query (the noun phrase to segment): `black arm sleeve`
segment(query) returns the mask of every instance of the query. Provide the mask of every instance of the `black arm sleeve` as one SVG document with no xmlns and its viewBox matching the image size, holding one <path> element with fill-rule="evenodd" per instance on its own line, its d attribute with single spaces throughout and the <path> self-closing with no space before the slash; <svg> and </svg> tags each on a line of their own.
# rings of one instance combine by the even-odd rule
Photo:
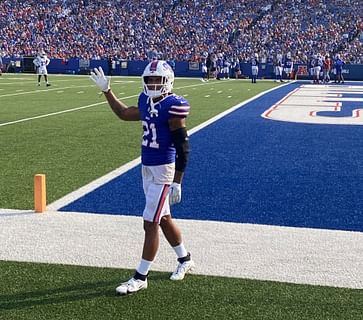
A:
<svg viewBox="0 0 363 320">
<path fill-rule="evenodd" d="M 177 171 L 184 172 L 189 156 L 189 139 L 187 133 L 186 128 L 179 128 L 179 129 L 172 131 L 171 132 L 172 141 L 175 147 L 176 151 L 176 162 L 175 167 Z"/>
</svg>

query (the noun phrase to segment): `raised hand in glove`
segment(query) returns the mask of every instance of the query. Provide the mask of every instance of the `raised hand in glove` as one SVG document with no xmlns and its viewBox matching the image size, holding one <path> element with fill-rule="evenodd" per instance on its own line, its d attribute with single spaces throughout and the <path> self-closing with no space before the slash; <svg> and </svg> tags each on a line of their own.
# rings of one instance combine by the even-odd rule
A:
<svg viewBox="0 0 363 320">
<path fill-rule="evenodd" d="M 91 73 L 90 79 L 94 81 L 97 86 L 104 92 L 108 92 L 110 89 L 110 83 L 109 79 L 105 76 L 102 67 L 97 67 L 99 68 L 94 68 L 94 69 Z"/>
</svg>

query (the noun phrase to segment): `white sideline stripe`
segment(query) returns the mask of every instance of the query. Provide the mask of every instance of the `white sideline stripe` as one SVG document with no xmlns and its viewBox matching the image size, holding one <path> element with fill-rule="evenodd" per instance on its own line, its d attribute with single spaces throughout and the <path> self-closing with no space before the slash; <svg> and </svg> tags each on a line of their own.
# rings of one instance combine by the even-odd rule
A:
<svg viewBox="0 0 363 320">
<path fill-rule="evenodd" d="M 59 199 L 52 203 L 47 206 L 48 210 L 55 211 L 68 204 L 80 198 L 91 191 L 92 191 L 124 173 L 140 164 L 141 162 L 141 157 L 138 157 L 122 166 L 99 178 L 86 185 L 67 195 Z"/>
<path fill-rule="evenodd" d="M 49 210 L 58 210 L 63 207 L 76 200 L 91 192 L 97 188 L 113 179 L 122 174 L 135 167 L 141 163 L 141 157 L 139 157 L 131 161 L 112 171 L 104 176 L 99 178 L 80 188 L 68 194 L 52 203 L 48 205 Z M 197 126 L 187 131 L 190 136 L 191 135 L 206 127 L 211 124 L 232 112 L 242 107 L 248 103 L 260 97 L 265 94 L 289 84 L 285 84 L 270 89 L 263 92 L 243 102 L 238 104 L 223 112 L 217 115 Z"/>
<path fill-rule="evenodd" d="M 4 84 L 5 85 L 19 85 L 19 80 L 24 81 L 28 84 L 32 83 L 32 81 L 35 85 L 37 82 L 32 79 L 28 78 L 30 79 L 22 78 L 16 79 L 18 81 L 16 82 L 7 82 L 5 83 L 0 81 L 0 85 Z M 72 79 L 66 79 L 58 80 L 60 79 L 50 81 L 51 84 L 59 82 L 80 81 L 85 81 L 85 79 L 83 78 L 74 78 Z M 54 76 L 55 75 L 52 75 L 52 79 Z M 36 76 L 35 74 L 32 76 Z M 23 83 L 20 84 L 23 85 Z M 59 76 L 58 74 L 57 76 Z"/>
<path fill-rule="evenodd" d="M 48 117 L 65 113 L 70 112 L 71 112 L 96 106 L 107 103 L 107 101 L 102 102 L 80 107 L 75 108 L 71 109 L 64 110 L 56 112 L 28 118 L 21 119 L 9 122 L 4 123 L 0 123 L 0 127 L 14 124 L 24 122 Z"/>
<path fill-rule="evenodd" d="M 207 221 L 185 220 L 179 219 L 175 221 L 183 231 L 184 241 L 196 264 L 195 273 L 198 274 L 304 284 L 363 289 L 363 233 L 343 231 L 258 225 Z M 76 213 L 64 213 L 48 211 L 44 214 L 36 214 L 31 212 L 0 209 L 1 230 L 0 235 L 0 260 L 20 261 L 89 266 L 134 269 L 139 262 L 140 252 L 131 248 L 141 248 L 143 242 L 142 217 Z M 157 258 L 151 270 L 170 272 L 176 267 L 175 254 L 162 236 Z"/>
<path fill-rule="evenodd" d="M 57 90 L 65 89 L 82 88 L 91 87 L 95 87 L 95 85 L 91 84 L 92 85 L 74 86 L 67 87 L 53 88 L 49 88 L 40 89 L 18 93 L 15 93 L 0 95 L 0 98 L 5 97 L 21 95 L 38 93 L 42 93 Z M 181 88 L 175 88 L 175 90 L 181 89 L 184 88 L 192 87 L 204 85 L 208 85 L 208 83 L 201 83 L 203 84 L 198 84 L 180 87 Z M 112 81 L 111 84 L 115 83 L 119 84 L 120 82 L 127 83 L 131 83 L 135 81 Z M 1 83 L 0 81 L 0 84 L 19 84 L 17 83 Z M 70 80 L 55 80 L 57 81 L 52 82 L 68 81 Z M 85 80 L 83 79 L 75 79 L 78 80 Z M 183 78 L 178 78 L 181 79 Z"/>
</svg>

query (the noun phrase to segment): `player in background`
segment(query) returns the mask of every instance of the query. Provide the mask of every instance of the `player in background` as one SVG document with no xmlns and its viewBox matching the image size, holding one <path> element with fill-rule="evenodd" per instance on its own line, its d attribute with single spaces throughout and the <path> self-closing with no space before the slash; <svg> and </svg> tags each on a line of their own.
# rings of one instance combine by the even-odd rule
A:
<svg viewBox="0 0 363 320">
<path fill-rule="evenodd" d="M 0 54 L 0 76 L 2 76 L 2 74 L 3 62 L 1 52 Z"/>
<path fill-rule="evenodd" d="M 320 74 L 323 64 L 323 60 L 320 54 L 314 54 L 311 60 L 312 73 L 313 77 L 313 83 L 315 84 L 319 84 L 320 82 Z"/>
<path fill-rule="evenodd" d="M 312 66 L 313 83 L 316 84 L 320 83 L 319 82 L 320 66 L 319 68 L 318 61 L 318 56 L 315 54 L 314 56 L 313 54 L 313 58 L 311 62 Z"/>
<path fill-rule="evenodd" d="M 292 57 L 291 52 L 288 52 L 284 60 L 284 71 L 287 77 L 287 80 L 291 80 L 292 79 L 293 71 L 293 61 Z"/>
<path fill-rule="evenodd" d="M 279 81 L 282 82 L 283 82 L 282 78 L 283 64 L 283 57 L 281 53 L 277 53 L 273 58 L 273 63 L 275 75 L 275 82 Z"/>
<path fill-rule="evenodd" d="M 252 83 L 256 83 L 257 78 L 259 69 L 259 62 L 258 58 L 259 58 L 257 53 L 255 53 L 252 57 L 250 61 L 251 69 L 251 81 Z"/>
<path fill-rule="evenodd" d="M 308 64 L 309 74 L 313 79 L 313 83 L 315 83 L 314 72 L 314 68 L 316 63 L 316 59 L 315 55 L 311 55 L 308 61 Z"/>
<path fill-rule="evenodd" d="M 323 66 L 323 82 L 325 83 L 329 83 L 330 81 L 330 75 L 332 64 L 332 59 L 331 59 L 329 54 L 326 54 L 324 59 Z"/>
<path fill-rule="evenodd" d="M 317 59 L 317 66 L 319 67 L 318 72 L 317 82 L 320 83 L 320 78 L 323 82 L 323 72 L 324 60 L 323 56 L 319 53 L 318 52 Z"/>
<path fill-rule="evenodd" d="M 49 65 L 50 61 L 50 60 L 47 56 L 43 50 L 42 50 L 34 60 L 33 61 L 34 66 L 35 64 L 37 74 L 38 76 L 38 85 L 39 87 L 41 83 L 41 76 L 43 75 L 45 80 L 47 88 L 51 84 L 48 81 L 48 77 L 47 66 Z"/>
<path fill-rule="evenodd" d="M 217 62 L 216 60 L 217 67 L 216 78 L 217 80 L 221 80 L 221 76 L 223 75 L 223 66 L 224 62 L 223 59 L 223 55 L 222 53 L 218 53 L 217 56 Z"/>
<path fill-rule="evenodd" d="M 339 54 L 337 54 L 334 62 L 335 72 L 335 83 L 340 83 L 344 84 L 344 78 L 342 74 L 343 68 L 343 67 L 345 64 L 345 62 L 341 59 Z"/>
<path fill-rule="evenodd" d="M 207 58 L 206 56 L 202 56 L 201 59 L 201 65 L 202 77 L 202 81 L 204 82 L 208 82 L 208 73 L 207 62 Z"/>
<path fill-rule="evenodd" d="M 223 79 L 230 79 L 229 73 L 230 75 L 230 69 L 231 63 L 229 59 L 230 58 L 225 55 L 223 58 L 223 70 L 222 68 Z"/>
<path fill-rule="evenodd" d="M 209 52 L 206 59 L 207 75 L 207 81 L 209 81 L 210 77 L 212 70 L 211 72 L 212 64 L 212 58 L 210 53 Z"/>
<path fill-rule="evenodd" d="M 236 79 L 238 79 L 239 78 L 241 74 L 241 70 L 240 63 L 238 57 L 236 57 L 232 59 L 232 62 L 231 67 L 232 67 L 235 78 Z"/>
<path fill-rule="evenodd" d="M 128 106 L 122 101 L 117 99 L 110 87 L 109 80 L 105 76 L 101 67 L 90 74 L 91 78 L 103 92 L 113 112 L 121 119 L 127 121 L 142 121 L 143 135 L 141 146 L 142 172 L 143 186 L 146 202 L 143 214 L 145 236 L 141 261 L 137 267 L 134 276 L 126 282 L 120 284 L 116 289 L 117 294 L 124 295 L 146 289 L 148 285 L 147 278 L 150 269 L 158 250 L 159 244 L 159 226 L 169 243 L 173 248 L 178 258 L 178 266 L 171 276 L 170 280 L 182 280 L 187 272 L 194 268 L 194 263 L 186 249 L 182 240 L 181 232 L 171 217 L 170 205 L 181 201 L 181 185 L 189 155 L 189 141 L 186 129 L 186 118 L 189 114 L 190 106 L 189 102 L 182 97 L 172 93 L 174 74 L 169 65 L 164 61 L 155 61 L 149 62 L 144 71 L 142 77 L 143 90 L 140 94 L 138 100 L 138 106 Z"/>
<path fill-rule="evenodd" d="M 213 79 L 216 79 L 217 77 L 217 58 L 216 54 L 212 53 L 214 54 L 211 54 L 210 59 L 211 62 L 210 67 L 210 73 L 213 77 Z"/>
</svg>

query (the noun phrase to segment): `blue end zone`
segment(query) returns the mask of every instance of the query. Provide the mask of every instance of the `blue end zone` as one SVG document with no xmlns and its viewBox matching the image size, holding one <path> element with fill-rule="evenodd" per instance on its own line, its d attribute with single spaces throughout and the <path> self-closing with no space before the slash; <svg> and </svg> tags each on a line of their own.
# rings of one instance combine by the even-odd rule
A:
<svg viewBox="0 0 363 320">
<path fill-rule="evenodd" d="M 259 115 L 300 84 L 290 84 L 267 94 L 191 136 L 192 153 L 183 186 L 183 202 L 172 207 L 174 218 L 225 221 L 232 222 L 359 231 L 363 232 L 363 126 L 302 124 L 267 120 Z M 142 215 L 144 200 L 141 181 L 140 165 L 125 174 L 117 178 L 61 209 L 61 211 L 72 211 L 129 215 Z"/>
</svg>

